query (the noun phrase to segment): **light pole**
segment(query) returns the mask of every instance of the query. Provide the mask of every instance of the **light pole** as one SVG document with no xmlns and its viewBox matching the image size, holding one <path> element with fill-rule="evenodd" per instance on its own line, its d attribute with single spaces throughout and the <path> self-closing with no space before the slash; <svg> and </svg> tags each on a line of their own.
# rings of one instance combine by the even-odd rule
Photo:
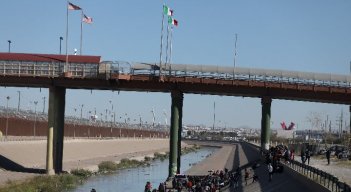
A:
<svg viewBox="0 0 351 192">
<path fill-rule="evenodd" d="M 142 118 L 140 114 L 139 115 L 139 120 L 140 130 L 142 126 Z"/>
<path fill-rule="evenodd" d="M 59 54 L 61 54 L 61 42 L 63 39 L 62 35 L 61 37 L 60 35 L 60 41 Z"/>
<path fill-rule="evenodd" d="M 10 54 L 11 50 L 11 45 L 12 41 L 10 40 L 8 40 L 8 51 Z"/>
<path fill-rule="evenodd" d="M 8 117 L 9 119 L 8 112 L 8 104 L 10 97 L 8 96 L 6 97 L 7 101 L 6 114 L 7 119 L 6 120 L 6 128 L 5 135 L 6 133 L 6 138 L 7 140 L 8 132 Z"/>
<path fill-rule="evenodd" d="M 44 97 L 46 96 L 42 97 L 43 101 L 43 115 L 45 112 L 45 107 L 46 101 L 46 97 Z"/>
<path fill-rule="evenodd" d="M 213 109 L 213 128 L 212 128 L 214 131 L 215 127 L 216 116 L 215 112 L 216 114 L 215 109 L 215 102 L 214 100 Z"/>
<path fill-rule="evenodd" d="M 82 120 L 83 110 L 84 104 L 81 104 L 81 112 L 80 119 L 82 125 Z"/>
<path fill-rule="evenodd" d="M 73 123 L 74 129 L 73 138 L 75 139 L 76 125 L 77 118 L 76 115 L 77 108 L 74 108 L 75 115 L 74 118 L 75 116 L 74 121 L 74 125 Z"/>
<path fill-rule="evenodd" d="M 153 108 L 151 111 L 153 115 L 153 119 L 152 128 L 154 128 L 155 120 L 155 113 Z"/>
<path fill-rule="evenodd" d="M 20 108 L 20 102 L 21 92 L 20 91 L 16 91 L 18 92 L 18 107 L 17 111 L 19 112 Z"/>
<path fill-rule="evenodd" d="M 37 114 L 36 110 L 38 102 L 39 101 L 34 101 L 35 107 L 35 118 L 34 125 L 33 129 L 34 137 L 36 136 L 36 124 Z"/>
</svg>

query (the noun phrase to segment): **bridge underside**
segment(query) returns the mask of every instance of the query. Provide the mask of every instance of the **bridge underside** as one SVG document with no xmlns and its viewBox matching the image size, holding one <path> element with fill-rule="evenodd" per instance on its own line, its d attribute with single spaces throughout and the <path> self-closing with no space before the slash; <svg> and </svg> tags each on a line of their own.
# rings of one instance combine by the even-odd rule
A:
<svg viewBox="0 0 351 192">
<path fill-rule="evenodd" d="M 287 82 L 285 83 L 238 80 L 229 80 L 198 78 L 178 77 L 167 78 L 162 81 L 156 76 L 147 76 L 135 75 L 133 76 L 124 76 L 107 79 L 95 79 L 67 78 L 61 77 L 57 78 L 41 77 L 34 77 L 0 76 L 0 86 L 41 87 L 46 87 L 57 86 L 74 89 L 89 89 L 112 90 L 131 91 L 154 92 L 170 92 L 174 89 L 178 89 L 184 93 L 201 94 L 234 96 L 253 97 L 261 98 L 265 96 L 269 96 L 273 99 L 279 99 L 316 102 L 340 104 L 351 104 L 351 89 L 339 87 L 332 87 L 317 85 L 307 85 Z"/>
</svg>

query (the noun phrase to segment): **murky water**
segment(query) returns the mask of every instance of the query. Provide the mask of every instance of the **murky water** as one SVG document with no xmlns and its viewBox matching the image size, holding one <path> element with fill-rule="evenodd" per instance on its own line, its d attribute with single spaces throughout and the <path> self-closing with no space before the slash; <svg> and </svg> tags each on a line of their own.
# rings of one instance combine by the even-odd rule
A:
<svg viewBox="0 0 351 192">
<path fill-rule="evenodd" d="M 71 192 L 90 192 L 91 188 L 95 188 L 97 192 L 124 192 L 131 191 L 129 192 L 143 191 L 146 182 L 149 181 L 152 183 L 153 188 L 157 188 L 160 182 L 164 182 L 168 175 L 168 166 L 169 160 L 165 159 L 164 161 L 157 160 L 152 162 L 150 166 L 123 170 L 119 171 L 115 174 L 99 176 L 95 176 L 90 178 L 81 186 L 80 186 Z M 183 173 L 187 170 L 194 164 L 199 162 L 217 150 L 217 148 L 209 148 L 205 147 L 207 148 L 202 148 L 196 152 L 189 153 L 181 157 L 181 173 Z"/>
</svg>

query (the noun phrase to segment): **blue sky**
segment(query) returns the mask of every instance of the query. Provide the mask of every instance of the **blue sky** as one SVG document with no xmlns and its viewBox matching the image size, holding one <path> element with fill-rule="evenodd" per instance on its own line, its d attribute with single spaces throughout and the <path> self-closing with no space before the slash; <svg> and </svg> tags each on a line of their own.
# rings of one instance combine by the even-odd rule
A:
<svg viewBox="0 0 351 192">
<path fill-rule="evenodd" d="M 236 65 L 242 67 L 262 68 L 345 74 L 350 74 L 351 46 L 351 2 L 344 0 L 335 1 L 325 0 L 298 0 L 290 1 L 268 0 L 228 0 L 216 1 L 204 0 L 200 1 L 188 0 L 167 1 L 153 0 L 149 1 L 137 0 L 114 1 L 72 0 L 71 2 L 83 8 L 86 15 L 93 17 L 93 25 L 84 25 L 82 54 L 102 56 L 102 60 L 159 62 L 162 4 L 165 3 L 174 9 L 174 18 L 180 22 L 173 34 L 173 62 L 185 64 L 206 64 L 222 66 L 233 66 L 233 55 L 235 34 L 238 34 Z M 12 41 L 11 52 L 36 53 L 59 53 L 59 36 L 64 37 L 62 53 L 65 53 L 66 9 L 66 0 L 35 0 L 31 1 L 3 0 L 0 7 L 1 24 L 0 37 L 0 52 L 6 52 L 8 48 L 7 39 Z M 153 107 L 156 114 L 156 121 L 164 123 L 163 110 L 169 115 L 171 102 L 170 93 L 113 92 L 109 91 L 67 90 L 66 107 L 66 114 L 74 114 L 74 108 L 80 109 L 79 105 L 84 104 L 83 110 L 85 114 L 97 108 L 98 114 L 110 108 L 110 99 L 118 116 L 122 116 L 126 113 L 133 120 L 142 117 L 143 121 L 151 121 Z M 186 94 L 184 101 L 184 123 L 203 124 L 211 126 L 213 122 L 213 103 L 216 102 L 217 125 L 230 127 L 247 126 L 260 128 L 261 110 L 260 100 L 256 98 L 227 97 Z M 299 125 L 299 129 L 309 129 L 311 124 L 305 119 L 312 112 L 318 112 L 324 118 L 328 115 L 335 127 L 337 118 L 343 110 L 347 121 L 349 117 L 348 106 L 291 101 L 273 100 L 272 107 L 272 115 L 273 127 L 278 127 L 281 121 L 294 121 Z M 33 101 L 39 101 L 38 109 L 43 107 L 43 96 L 48 97 L 47 89 L 9 88 L 0 87 L 0 105 L 6 105 L 6 96 L 11 96 L 9 106 L 17 107 L 18 95 L 17 91 L 21 91 L 21 108 L 34 108 Z M 80 35 L 80 11 L 69 11 L 69 25 L 68 52 L 72 54 L 74 48 L 79 49 Z"/>
</svg>

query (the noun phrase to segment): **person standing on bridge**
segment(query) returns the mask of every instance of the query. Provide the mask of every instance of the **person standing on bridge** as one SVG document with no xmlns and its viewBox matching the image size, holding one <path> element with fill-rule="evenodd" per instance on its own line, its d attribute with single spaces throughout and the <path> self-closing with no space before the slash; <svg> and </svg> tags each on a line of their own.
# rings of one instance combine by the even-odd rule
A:
<svg viewBox="0 0 351 192">
<path fill-rule="evenodd" d="M 270 162 L 268 165 L 269 179 L 269 183 L 272 179 L 273 171 L 273 167 Z"/>
</svg>

